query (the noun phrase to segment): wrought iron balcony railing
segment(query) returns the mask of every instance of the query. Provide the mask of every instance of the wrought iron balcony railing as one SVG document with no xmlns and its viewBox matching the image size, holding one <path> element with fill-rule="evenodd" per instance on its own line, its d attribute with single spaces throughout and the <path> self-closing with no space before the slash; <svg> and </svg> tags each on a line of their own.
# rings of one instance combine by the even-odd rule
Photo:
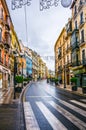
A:
<svg viewBox="0 0 86 130">
<path fill-rule="evenodd" d="M 4 58 L 0 57 L 0 63 L 4 64 L 3 63 L 3 59 Z"/>
<path fill-rule="evenodd" d="M 72 67 L 80 66 L 81 65 L 81 61 L 74 61 L 76 62 L 72 62 Z"/>
<path fill-rule="evenodd" d="M 82 65 L 86 65 L 86 58 L 82 60 Z"/>
<path fill-rule="evenodd" d="M 78 10 L 79 12 L 83 6 L 85 3 L 86 2 L 84 2 L 81 0 L 80 0 Z"/>
</svg>

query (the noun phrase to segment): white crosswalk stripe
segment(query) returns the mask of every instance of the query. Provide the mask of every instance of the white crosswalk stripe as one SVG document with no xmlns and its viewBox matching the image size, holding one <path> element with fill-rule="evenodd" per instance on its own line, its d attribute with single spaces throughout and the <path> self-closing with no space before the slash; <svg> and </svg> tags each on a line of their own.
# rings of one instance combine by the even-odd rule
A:
<svg viewBox="0 0 86 130">
<path fill-rule="evenodd" d="M 37 105 L 43 114 L 50 124 L 52 126 L 53 130 L 67 130 L 67 128 L 54 116 L 45 105 L 41 102 L 36 102 Z"/>
<path fill-rule="evenodd" d="M 53 95 L 52 94 L 51 88 L 50 90 L 47 86 L 47 91 L 45 88 L 44 90 L 53 97 L 57 100 L 60 101 L 64 101 L 60 99 Z M 75 100 L 69 100 L 72 102 L 76 104 L 85 108 L 86 108 L 86 104 L 80 102 Z"/>
<path fill-rule="evenodd" d="M 86 103 L 86 99 L 79 99 L 82 101 Z"/>
<path fill-rule="evenodd" d="M 49 104 L 53 107 L 65 117 L 75 125 L 82 130 L 86 130 L 86 124 L 82 121 L 69 112 L 54 102 L 52 101 L 50 101 Z"/>
<path fill-rule="evenodd" d="M 62 100 L 59 101 L 59 102 L 64 105 L 78 113 L 85 117 L 86 117 L 86 111 L 83 110 L 67 102 Z"/>
<path fill-rule="evenodd" d="M 67 129 L 61 122 L 49 109 L 50 108 L 47 108 L 45 104 L 40 101 L 37 101 L 35 102 L 38 107 L 51 126 L 52 126 L 53 130 L 67 130 Z M 85 123 L 80 119 L 65 109 L 64 108 L 53 101 L 49 101 L 46 103 L 48 103 L 55 109 L 63 116 L 67 119 L 77 127 L 82 130 L 86 130 L 86 123 Z M 29 102 L 24 102 L 24 108 L 25 118 L 26 126 L 27 130 L 40 130 L 39 126 L 36 119 L 33 111 Z M 86 111 L 79 108 L 69 103 L 58 98 L 60 103 L 64 105 L 65 106 L 66 106 L 70 109 L 71 109 L 76 112 L 82 115 L 82 116 L 86 117 Z"/>
<path fill-rule="evenodd" d="M 40 129 L 37 122 L 34 114 L 30 104 L 29 102 L 24 102 L 24 112 L 25 116 L 26 128 L 28 130 L 40 130 Z"/>
<path fill-rule="evenodd" d="M 86 108 L 86 104 L 80 102 L 75 100 L 70 100 L 70 102 L 74 103 L 85 108 Z"/>
</svg>

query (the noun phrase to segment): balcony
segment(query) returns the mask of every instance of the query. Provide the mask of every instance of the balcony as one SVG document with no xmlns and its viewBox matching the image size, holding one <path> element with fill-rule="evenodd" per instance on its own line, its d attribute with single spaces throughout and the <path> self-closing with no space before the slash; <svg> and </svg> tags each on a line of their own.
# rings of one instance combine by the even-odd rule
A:
<svg viewBox="0 0 86 130">
<path fill-rule="evenodd" d="M 75 11 L 74 13 L 74 17 L 75 19 L 77 15 L 77 11 Z"/>
<path fill-rule="evenodd" d="M 4 21 L 3 17 L 0 17 L 0 24 L 4 25 Z"/>
<path fill-rule="evenodd" d="M 68 36 L 71 35 L 72 31 L 72 22 L 71 21 L 67 23 L 69 24 L 66 25 L 66 31 Z"/>
<path fill-rule="evenodd" d="M 70 50 L 71 48 L 71 45 L 68 45 L 66 49 L 67 54 Z"/>
<path fill-rule="evenodd" d="M 3 59 L 4 58 L 0 57 L 0 63 L 3 64 Z"/>
<path fill-rule="evenodd" d="M 86 44 L 86 42 L 83 38 L 82 40 L 80 40 L 79 46 L 82 46 Z"/>
<path fill-rule="evenodd" d="M 6 50 L 7 48 L 7 51 L 10 47 L 11 43 L 11 38 L 10 33 L 6 32 L 4 34 L 5 39 L 4 37 L 4 44 Z"/>
<path fill-rule="evenodd" d="M 58 54 L 58 59 L 61 59 L 61 54 L 62 53 Z"/>
<path fill-rule="evenodd" d="M 8 66 L 8 62 L 6 60 L 4 64 L 7 68 Z"/>
<path fill-rule="evenodd" d="M 71 45 L 72 51 L 75 49 L 79 49 L 79 41 L 76 41 L 75 43 Z"/>
<path fill-rule="evenodd" d="M 9 31 L 10 31 L 10 25 L 8 21 L 5 21 L 5 29 Z"/>
<path fill-rule="evenodd" d="M 72 65 L 72 61 L 71 60 L 66 63 L 66 67 L 70 67 Z"/>
<path fill-rule="evenodd" d="M 85 66 L 86 66 L 86 59 L 83 59 L 82 61 L 82 65 Z"/>
<path fill-rule="evenodd" d="M 62 69 L 63 71 L 62 67 L 63 66 L 58 66 L 58 73 L 62 73 Z"/>
<path fill-rule="evenodd" d="M 74 61 L 76 62 L 72 62 L 72 67 L 76 67 L 81 65 L 81 61 Z"/>
<path fill-rule="evenodd" d="M 86 2 L 84 2 L 81 0 L 80 0 L 79 4 L 78 11 L 80 11 L 85 3 Z"/>
<path fill-rule="evenodd" d="M 85 22 L 83 18 L 82 20 L 80 20 L 79 28 L 83 27 L 83 26 Z"/>
</svg>

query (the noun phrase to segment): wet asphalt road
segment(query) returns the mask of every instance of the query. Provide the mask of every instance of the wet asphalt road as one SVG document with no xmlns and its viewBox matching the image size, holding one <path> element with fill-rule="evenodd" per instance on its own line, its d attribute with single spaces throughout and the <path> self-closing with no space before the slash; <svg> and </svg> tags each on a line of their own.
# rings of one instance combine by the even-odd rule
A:
<svg viewBox="0 0 86 130">
<path fill-rule="evenodd" d="M 76 95 L 65 91 L 57 88 L 51 85 L 46 83 L 46 81 L 42 81 L 40 82 L 32 83 L 30 87 L 27 90 L 25 97 L 25 102 L 29 103 L 34 114 L 36 120 L 38 124 L 39 129 L 44 130 L 66 130 L 64 129 L 73 130 L 86 130 L 86 98 L 84 97 L 78 96 Z M 29 113 L 29 110 L 28 111 Z"/>
</svg>

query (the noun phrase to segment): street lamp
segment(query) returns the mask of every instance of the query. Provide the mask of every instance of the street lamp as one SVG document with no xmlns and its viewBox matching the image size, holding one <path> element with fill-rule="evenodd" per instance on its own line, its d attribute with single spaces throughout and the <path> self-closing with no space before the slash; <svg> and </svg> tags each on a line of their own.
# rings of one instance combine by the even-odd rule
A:
<svg viewBox="0 0 86 130">
<path fill-rule="evenodd" d="M 18 55 L 15 51 L 14 53 L 14 99 L 16 99 L 16 95 L 15 91 L 16 85 L 16 80 L 15 79 L 17 71 L 17 64 L 16 57 L 18 57 Z"/>
<path fill-rule="evenodd" d="M 66 71 L 66 65 L 64 63 L 64 88 L 66 88 L 66 74 L 65 69 Z"/>
<path fill-rule="evenodd" d="M 21 54 L 20 52 L 20 57 L 23 58 L 25 56 L 23 52 Z M 22 62 L 22 78 L 23 76 L 23 60 Z M 23 80 L 22 82 L 22 89 L 23 87 Z"/>
</svg>

